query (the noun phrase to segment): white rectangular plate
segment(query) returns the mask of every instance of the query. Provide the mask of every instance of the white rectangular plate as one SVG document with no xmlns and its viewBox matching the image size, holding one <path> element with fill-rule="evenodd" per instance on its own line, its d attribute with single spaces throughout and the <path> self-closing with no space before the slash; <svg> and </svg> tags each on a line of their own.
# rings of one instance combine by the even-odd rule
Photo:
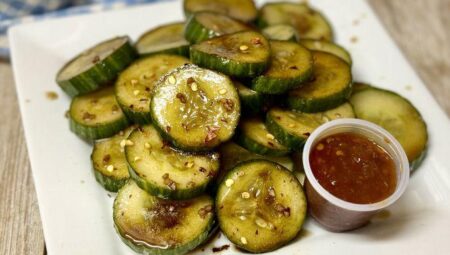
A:
<svg viewBox="0 0 450 255">
<path fill-rule="evenodd" d="M 89 157 L 92 148 L 69 131 L 68 121 L 64 116 L 71 100 L 58 87 L 54 81 L 56 72 L 67 61 L 82 50 L 102 40 L 119 35 L 128 34 L 134 39 L 149 28 L 183 18 L 181 2 L 175 1 L 110 12 L 58 19 L 14 27 L 9 33 L 12 52 L 12 62 L 29 153 L 39 204 L 48 253 L 52 255 L 109 254 L 134 254 L 131 250 L 120 241 L 113 228 L 112 213 L 113 196 L 109 196 L 96 182 L 92 173 Z M 368 82 L 397 92 L 409 99 L 419 110 L 428 124 L 430 137 L 428 155 L 423 164 L 412 176 L 408 189 L 400 201 L 389 208 L 391 217 L 374 219 L 369 226 L 356 231 L 338 234 L 325 231 L 309 218 L 304 226 L 309 234 L 303 235 L 287 246 L 272 253 L 275 254 L 401 254 L 450 254 L 450 165 L 449 161 L 450 145 L 450 122 L 387 34 L 366 2 L 359 0 L 314 0 L 313 5 L 323 11 L 333 24 L 337 41 L 351 51 L 354 60 L 353 71 L 355 80 Z M 195 251 L 199 254 L 211 253 L 211 247 L 229 243 L 222 234 L 208 245 Z M 60 97 L 52 101 L 46 98 L 46 91 L 57 91 Z M 232 247 L 223 254 L 237 254 L 237 250 Z M 350 43 L 352 37 L 358 38 L 357 42 Z M 352 24 L 357 19 L 360 25 Z"/>
</svg>

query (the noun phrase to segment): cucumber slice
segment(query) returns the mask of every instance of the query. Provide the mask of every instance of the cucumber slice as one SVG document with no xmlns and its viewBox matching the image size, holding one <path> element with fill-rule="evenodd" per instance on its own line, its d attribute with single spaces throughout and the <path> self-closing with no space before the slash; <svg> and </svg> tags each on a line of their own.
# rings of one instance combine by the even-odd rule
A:
<svg viewBox="0 0 450 255">
<path fill-rule="evenodd" d="M 56 81 L 61 88 L 71 97 L 88 93 L 106 85 L 115 79 L 119 72 L 125 68 L 136 58 L 136 54 L 135 50 L 130 43 L 129 37 L 125 36 L 111 39 L 98 44 L 86 50 L 71 60 L 59 70 L 56 77 Z"/>
<path fill-rule="evenodd" d="M 348 103 L 344 103 L 338 107 L 324 112 L 310 114 L 277 108 L 273 108 L 267 113 L 266 120 L 266 128 L 275 136 L 278 141 L 292 150 L 299 151 L 303 148 L 303 146 L 310 134 L 320 125 L 331 120 L 342 118 L 356 118 L 352 106 Z"/>
<path fill-rule="evenodd" d="M 297 41 L 298 36 L 299 37 L 297 32 L 295 28 L 290 25 L 282 24 L 277 25 L 268 26 L 262 30 L 262 34 L 267 38 L 271 40 L 290 41 Z"/>
<path fill-rule="evenodd" d="M 225 15 L 213 12 L 198 12 L 191 17 L 187 23 L 185 31 L 185 37 L 189 42 L 193 44 L 198 43 L 211 38 L 227 34 L 235 33 L 241 31 L 247 30 L 250 28 L 244 24 Z"/>
<path fill-rule="evenodd" d="M 301 86 L 301 84 L 309 79 L 313 71 L 313 61 L 311 52 L 295 42 L 279 41 L 270 41 L 271 53 L 271 60 L 270 67 L 266 70 L 264 74 L 253 79 L 251 87 L 256 91 L 267 94 L 281 94 L 293 88 Z"/>
<path fill-rule="evenodd" d="M 186 65 L 175 70 L 163 77 L 156 88 L 151 101 L 151 115 L 156 126 L 160 131 L 162 135 L 174 145 L 179 148 L 192 151 L 204 151 L 209 150 L 230 139 L 233 135 L 239 120 L 240 112 L 240 103 L 238 94 L 234 85 L 228 77 L 222 74 L 209 70 L 200 68 L 194 65 Z"/>
<path fill-rule="evenodd" d="M 297 31 L 301 39 L 306 38 L 311 39 L 332 41 L 333 38 L 333 34 L 331 26 L 324 16 L 318 11 L 310 7 L 304 3 L 278 2 L 266 3 L 260 10 L 258 21 L 258 25 L 263 28 L 272 25 L 285 24 L 293 26 Z"/>
<path fill-rule="evenodd" d="M 263 155 L 276 156 L 282 156 L 286 155 L 290 152 L 289 148 L 288 148 L 283 145 L 268 131 L 266 126 L 262 120 L 255 117 L 251 118 L 242 120 L 238 128 L 237 141 L 243 147 L 252 152 Z"/>
<path fill-rule="evenodd" d="M 182 152 L 173 148 L 165 142 L 153 126 L 149 125 L 136 129 L 129 137 L 125 149 L 125 153 L 129 168 L 131 178 L 137 183 L 139 187 L 146 191 L 150 194 L 161 198 L 178 199 L 187 199 L 198 196 L 205 190 L 212 179 L 216 176 L 219 169 L 219 155 L 216 153 L 203 154 L 199 155 Z"/>
<path fill-rule="evenodd" d="M 240 82 L 236 81 L 234 81 L 234 83 L 237 89 L 241 103 L 241 105 L 243 112 L 250 114 L 255 114 L 263 112 L 267 106 L 267 99 L 264 95 L 245 86 Z"/>
<path fill-rule="evenodd" d="M 304 112 L 318 112 L 327 110 L 338 106 L 346 101 L 350 96 L 352 89 L 352 78 L 351 69 L 349 65 L 338 57 L 328 53 L 317 51 L 313 51 L 313 57 L 314 61 L 313 70 L 313 79 L 302 86 L 289 92 L 287 101 L 290 108 Z"/>
<path fill-rule="evenodd" d="M 128 169 L 123 147 L 121 147 L 121 144 L 136 127 L 134 126 L 130 126 L 109 139 L 97 140 L 95 143 L 91 156 L 91 160 L 93 167 L 96 180 L 107 190 L 112 192 L 116 192 L 126 183 L 129 178 Z"/>
<path fill-rule="evenodd" d="M 252 21 L 256 18 L 257 14 L 257 10 L 255 4 L 252 0 L 185 0 L 183 5 L 185 14 L 187 17 L 194 13 L 202 11 L 210 11 L 220 13 L 242 21 L 247 23 Z"/>
<path fill-rule="evenodd" d="M 78 96 L 72 99 L 69 112 L 70 120 L 70 130 L 82 138 L 89 141 L 104 138 L 110 137 L 128 126 L 128 120 L 120 108 L 116 100 L 113 87 L 107 87 L 100 90 L 83 95 Z"/>
<path fill-rule="evenodd" d="M 135 45 L 135 46 L 140 56 L 146 56 L 160 53 L 173 54 L 189 57 L 189 42 L 185 40 L 184 35 L 184 29 L 185 25 L 184 22 L 178 22 L 157 27 L 150 30 L 141 35 Z"/>
<path fill-rule="evenodd" d="M 228 173 L 219 187 L 216 199 L 216 211 L 220 227 L 229 240 L 242 249 L 256 253 L 272 251 L 284 245 L 297 236 L 303 224 L 307 210 L 306 198 L 299 182 L 293 174 L 282 166 L 272 162 L 263 160 L 254 160 L 241 163 Z"/>
<path fill-rule="evenodd" d="M 113 211 L 113 218 L 116 231 L 120 236 L 124 243 L 137 252 L 143 254 L 178 255 L 184 254 L 198 246 L 206 240 L 213 229 L 214 223 L 214 203 L 212 198 L 206 195 L 201 196 L 194 199 L 182 201 L 175 201 L 163 200 L 153 196 L 140 189 L 134 182 L 130 181 L 120 190 L 114 202 Z"/>
<path fill-rule="evenodd" d="M 428 139 L 427 126 L 419 112 L 408 100 L 397 94 L 391 91 L 370 87 L 356 93 L 349 99 L 354 108 L 357 117 L 374 123 L 379 125 L 387 130 L 399 141 L 406 153 L 412 170 L 418 167 L 425 156 Z"/>
<path fill-rule="evenodd" d="M 310 50 L 321 51 L 330 53 L 339 57 L 346 62 L 351 66 L 352 64 L 352 60 L 350 55 L 348 51 L 344 48 L 334 43 L 326 41 L 315 40 L 309 39 L 304 39 L 299 41 L 299 43 Z"/>
<path fill-rule="evenodd" d="M 189 63 L 189 60 L 181 56 L 162 54 L 157 54 L 139 60 L 135 62 L 120 74 L 115 84 L 115 91 L 117 100 L 128 119 L 135 123 L 142 124 L 147 124 L 151 122 L 150 111 L 149 107 L 151 95 L 155 85 L 162 76 L 173 69 L 185 65 L 183 64 Z"/>
<path fill-rule="evenodd" d="M 202 42 L 198 44 L 191 46 L 190 53 L 191 60 L 194 64 L 221 72 L 228 75 L 238 77 L 254 77 L 264 72 L 268 66 L 270 57 L 270 49 L 269 42 L 259 33 L 252 31 L 245 31 L 213 38 Z"/>
</svg>

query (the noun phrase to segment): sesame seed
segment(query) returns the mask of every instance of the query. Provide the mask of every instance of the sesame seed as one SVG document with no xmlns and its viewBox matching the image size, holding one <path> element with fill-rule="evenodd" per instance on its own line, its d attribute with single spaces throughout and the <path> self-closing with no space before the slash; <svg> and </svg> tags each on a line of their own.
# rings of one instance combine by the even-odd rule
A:
<svg viewBox="0 0 450 255">
<path fill-rule="evenodd" d="M 198 86 L 197 83 L 193 82 L 191 85 L 192 92 L 193 91 L 197 91 L 198 90 Z"/>
<path fill-rule="evenodd" d="M 227 179 L 225 183 L 225 184 L 227 187 L 231 187 L 234 183 L 235 182 L 231 179 Z"/>
<path fill-rule="evenodd" d="M 266 228 L 267 226 L 267 222 L 264 220 L 258 217 L 255 219 L 256 226 L 257 225 L 262 228 Z"/>
<path fill-rule="evenodd" d="M 219 93 L 220 95 L 224 95 L 227 91 L 226 89 L 221 89 L 220 91 L 219 89 Z"/>
<path fill-rule="evenodd" d="M 238 217 L 240 218 L 239 219 L 243 221 L 247 219 L 246 216 L 242 215 Z"/>
<path fill-rule="evenodd" d="M 108 165 L 106 169 L 107 169 L 108 172 L 112 172 L 114 170 L 114 166 L 112 165 Z"/>
<path fill-rule="evenodd" d="M 292 123 L 288 125 L 288 127 L 293 128 L 295 127 L 295 124 L 292 124 Z"/>
<path fill-rule="evenodd" d="M 237 176 L 240 177 L 244 175 L 245 173 L 243 171 L 239 171 L 238 173 L 237 171 Z"/>
<path fill-rule="evenodd" d="M 137 156 L 134 158 L 134 160 L 135 162 L 140 160 L 141 158 Z"/>
<path fill-rule="evenodd" d="M 271 139 L 269 140 L 273 140 L 275 138 L 272 134 L 268 133 L 267 135 L 266 133 L 266 138 Z"/>
<path fill-rule="evenodd" d="M 246 199 L 250 198 L 250 193 L 248 192 L 242 192 L 241 195 L 242 198 Z"/>
<path fill-rule="evenodd" d="M 151 147 L 149 143 L 147 141 L 144 145 L 144 146 L 146 149 L 150 149 Z"/>
<path fill-rule="evenodd" d="M 120 143 L 120 147 L 122 147 L 122 148 L 126 146 L 126 140 L 122 140 Z"/>
<path fill-rule="evenodd" d="M 138 80 L 132 79 L 131 82 L 132 85 L 136 85 L 138 82 Z"/>
<path fill-rule="evenodd" d="M 194 166 L 194 162 L 190 161 L 191 162 L 186 162 L 185 165 L 187 168 L 192 168 Z"/>
<path fill-rule="evenodd" d="M 140 91 L 138 90 L 134 90 L 133 93 L 135 96 L 139 95 Z"/>
<path fill-rule="evenodd" d="M 127 139 L 125 142 L 125 145 L 128 146 L 133 146 L 134 144 L 132 141 Z"/>
<path fill-rule="evenodd" d="M 171 76 L 168 77 L 168 82 L 173 85 L 174 83 L 175 85 L 176 81 L 175 77 L 171 75 Z"/>
<path fill-rule="evenodd" d="M 242 244 L 247 244 L 247 239 L 245 237 L 241 237 L 240 240 Z"/>
<path fill-rule="evenodd" d="M 238 48 L 242 51 L 244 51 L 248 50 L 249 47 L 246 45 L 242 45 Z"/>
</svg>

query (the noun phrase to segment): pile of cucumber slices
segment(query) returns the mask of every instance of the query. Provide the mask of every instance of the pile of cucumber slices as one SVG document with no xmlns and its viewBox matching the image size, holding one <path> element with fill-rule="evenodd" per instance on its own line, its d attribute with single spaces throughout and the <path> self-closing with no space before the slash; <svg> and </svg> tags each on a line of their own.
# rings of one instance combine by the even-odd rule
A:
<svg viewBox="0 0 450 255">
<path fill-rule="evenodd" d="M 425 154 L 428 136 L 426 126 L 420 114 L 410 102 L 396 93 L 365 84 L 353 82 L 351 70 L 351 56 L 345 49 L 334 43 L 332 29 L 326 18 L 318 11 L 303 3 L 279 2 L 266 4 L 258 10 L 252 0 L 185 0 L 183 6 L 187 20 L 158 27 L 146 32 L 134 43 L 125 35 L 102 42 L 79 54 L 58 71 L 56 82 L 72 99 L 69 112 L 70 129 L 81 138 L 94 144 L 91 159 L 96 180 L 107 190 L 118 193 L 113 206 L 115 227 L 122 240 L 134 250 L 144 254 L 185 254 L 209 239 L 219 228 L 231 242 L 241 249 L 256 253 L 272 251 L 285 245 L 298 235 L 306 216 L 307 205 L 302 186 L 301 150 L 309 135 L 321 124 L 337 118 L 361 118 L 380 125 L 392 133 L 404 148 L 413 169 L 419 165 Z"/>
</svg>

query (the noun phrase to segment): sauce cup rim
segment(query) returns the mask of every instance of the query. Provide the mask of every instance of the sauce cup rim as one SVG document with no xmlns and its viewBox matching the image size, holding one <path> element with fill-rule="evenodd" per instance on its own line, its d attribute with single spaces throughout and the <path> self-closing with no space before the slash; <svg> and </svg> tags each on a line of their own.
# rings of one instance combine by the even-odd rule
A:
<svg viewBox="0 0 450 255">
<path fill-rule="evenodd" d="M 366 212 L 373 211 L 377 211 L 387 207 L 399 199 L 406 189 L 409 179 L 410 172 L 409 167 L 409 162 L 405 152 L 399 142 L 387 131 L 381 127 L 373 123 L 359 119 L 344 118 L 330 121 L 322 125 L 312 132 L 305 144 L 302 157 L 303 165 L 306 177 L 313 188 L 326 200 L 334 205 L 348 210 Z M 382 147 L 389 146 L 394 150 L 396 155 L 389 153 L 396 163 L 397 176 L 401 176 L 397 180 L 397 186 L 395 191 L 390 196 L 383 200 L 375 203 L 367 204 L 359 204 L 346 201 L 335 196 L 320 185 L 312 172 L 309 160 L 310 152 L 313 147 L 318 141 L 320 139 L 326 136 L 320 136 L 331 129 L 337 129 L 339 128 L 353 128 L 363 130 L 366 132 L 383 136 L 384 138 L 381 145 Z M 361 135 L 370 138 L 368 135 L 358 133 Z"/>
</svg>

